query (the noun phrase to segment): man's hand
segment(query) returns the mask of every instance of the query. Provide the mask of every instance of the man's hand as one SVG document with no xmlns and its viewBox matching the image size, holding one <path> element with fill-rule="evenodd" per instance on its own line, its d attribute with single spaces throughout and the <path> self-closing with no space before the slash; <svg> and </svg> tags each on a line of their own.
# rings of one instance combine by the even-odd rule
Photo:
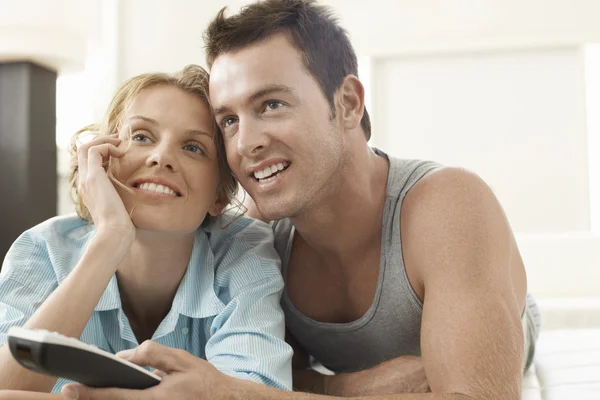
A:
<svg viewBox="0 0 600 400">
<path fill-rule="evenodd" d="M 229 398 L 228 391 L 236 386 L 235 379 L 223 374 L 217 370 L 209 363 L 184 351 L 165 347 L 151 341 L 146 341 L 134 350 L 120 353 L 118 355 L 140 366 L 151 366 L 164 372 L 163 380 L 159 385 L 145 390 L 116 389 L 112 388 L 102 389 L 97 389 L 79 385 L 66 385 L 62 391 L 63 399 L 68 400 L 156 400 L 160 399 L 197 400 L 210 399 L 215 400 Z"/>
<path fill-rule="evenodd" d="M 424 393 L 430 391 L 421 357 L 411 356 L 402 356 L 397 358 L 383 363 L 370 369 L 353 373 L 346 373 L 325 377 L 324 391 L 326 395 L 346 397 L 381 395 L 407 393 Z"/>
</svg>

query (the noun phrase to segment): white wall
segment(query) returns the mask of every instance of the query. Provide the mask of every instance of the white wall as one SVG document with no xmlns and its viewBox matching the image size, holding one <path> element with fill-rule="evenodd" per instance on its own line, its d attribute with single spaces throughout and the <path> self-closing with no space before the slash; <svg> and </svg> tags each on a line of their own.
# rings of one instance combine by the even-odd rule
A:
<svg viewBox="0 0 600 400">
<path fill-rule="evenodd" d="M 118 22 L 120 31 L 119 52 L 119 66 L 118 77 L 120 81 L 140 73 L 151 71 L 175 71 L 190 63 L 205 65 L 203 33 L 208 24 L 221 8 L 227 6 L 230 13 L 235 13 L 248 0 L 216 0 L 208 1 L 186 0 L 120 0 Z"/>
<path fill-rule="evenodd" d="M 86 48 L 86 40 L 94 38 L 98 30 L 99 21 L 96 17 L 100 8 L 100 0 L 87 0 L 83 2 L 75 0 L 30 0 L 24 1 L 0 0 L 0 62 L 29 60 L 34 61 L 48 68 L 62 72 L 82 69 Z"/>
<path fill-rule="evenodd" d="M 514 229 L 520 232 L 557 232 L 590 229 L 588 157 L 583 71 L 580 52 L 576 47 L 543 50 L 499 51 L 480 53 L 435 55 L 424 57 L 393 57 L 375 60 L 372 75 L 372 92 L 374 115 L 374 144 L 399 157 L 433 159 L 446 164 L 463 166 L 481 175 L 491 186 L 504 206 Z"/>
<path fill-rule="evenodd" d="M 174 71 L 189 63 L 204 64 L 204 56 L 202 34 L 203 28 L 208 24 L 208 18 L 218 10 L 218 2 L 196 1 L 130 0 L 121 1 L 119 20 L 120 27 L 119 72 L 121 80 L 143 72 L 156 71 Z"/>
<path fill-rule="evenodd" d="M 357 51 L 362 54 L 383 57 L 405 54 L 430 54 L 446 52 L 484 50 L 503 48 L 550 47 L 600 41 L 600 2 L 596 0 L 469 0 L 324 0 L 323 2 L 334 6 L 351 35 Z"/>
<path fill-rule="evenodd" d="M 591 229 L 596 235 L 600 235 L 600 44 L 586 46 L 585 49 L 587 100 L 587 119 L 589 162 L 590 164 L 590 203 L 591 207 L 590 211 Z"/>
</svg>

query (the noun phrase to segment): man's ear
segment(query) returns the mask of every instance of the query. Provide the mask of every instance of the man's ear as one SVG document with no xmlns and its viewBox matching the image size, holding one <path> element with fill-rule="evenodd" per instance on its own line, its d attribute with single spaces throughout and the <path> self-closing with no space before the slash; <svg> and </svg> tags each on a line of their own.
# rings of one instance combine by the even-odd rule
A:
<svg viewBox="0 0 600 400">
<path fill-rule="evenodd" d="M 353 75 L 347 75 L 344 79 L 337 91 L 338 93 L 338 103 L 340 107 L 340 115 L 343 125 L 347 129 L 353 129 L 359 127 L 364 111 L 364 87 L 358 78 Z"/>
</svg>

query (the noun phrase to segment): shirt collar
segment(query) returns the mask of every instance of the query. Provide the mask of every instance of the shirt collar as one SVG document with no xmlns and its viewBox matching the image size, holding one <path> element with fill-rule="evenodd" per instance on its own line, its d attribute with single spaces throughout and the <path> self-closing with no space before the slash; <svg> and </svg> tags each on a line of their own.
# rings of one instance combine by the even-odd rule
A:
<svg viewBox="0 0 600 400">
<path fill-rule="evenodd" d="M 195 240 L 190 259 L 186 272 L 178 288 L 176 295 L 174 299 L 172 308 L 182 314 L 192 318 L 206 318 L 219 314 L 225 306 L 215 293 L 215 264 L 214 255 L 206 232 L 201 228 L 196 233 Z"/>
<path fill-rule="evenodd" d="M 105 311 L 115 309 L 121 309 L 121 304 L 120 295 L 117 282 L 116 275 L 113 275 L 107 286 L 94 310 L 95 311 Z"/>
<path fill-rule="evenodd" d="M 201 227 L 196 233 L 191 255 L 185 274 L 177 290 L 171 309 L 167 318 L 175 313 L 184 315 L 191 318 L 206 318 L 217 315 L 225 306 L 217 296 L 215 292 L 214 276 L 215 270 L 214 255 L 206 232 Z M 94 311 L 105 311 L 122 308 L 116 275 L 113 275 Z"/>
</svg>

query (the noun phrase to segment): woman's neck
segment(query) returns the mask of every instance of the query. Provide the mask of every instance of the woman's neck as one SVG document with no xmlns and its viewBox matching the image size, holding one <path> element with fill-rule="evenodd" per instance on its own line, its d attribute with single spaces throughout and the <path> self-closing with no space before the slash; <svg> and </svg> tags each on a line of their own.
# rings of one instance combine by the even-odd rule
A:
<svg viewBox="0 0 600 400">
<path fill-rule="evenodd" d="M 195 234 L 177 235 L 138 230 L 136 238 L 127 257 L 121 264 L 117 272 L 117 278 L 123 309 L 129 320 L 133 331 L 140 343 L 144 340 L 150 339 L 160 323 L 171 309 L 172 303 L 180 283 L 186 271 L 191 255 Z"/>
</svg>

